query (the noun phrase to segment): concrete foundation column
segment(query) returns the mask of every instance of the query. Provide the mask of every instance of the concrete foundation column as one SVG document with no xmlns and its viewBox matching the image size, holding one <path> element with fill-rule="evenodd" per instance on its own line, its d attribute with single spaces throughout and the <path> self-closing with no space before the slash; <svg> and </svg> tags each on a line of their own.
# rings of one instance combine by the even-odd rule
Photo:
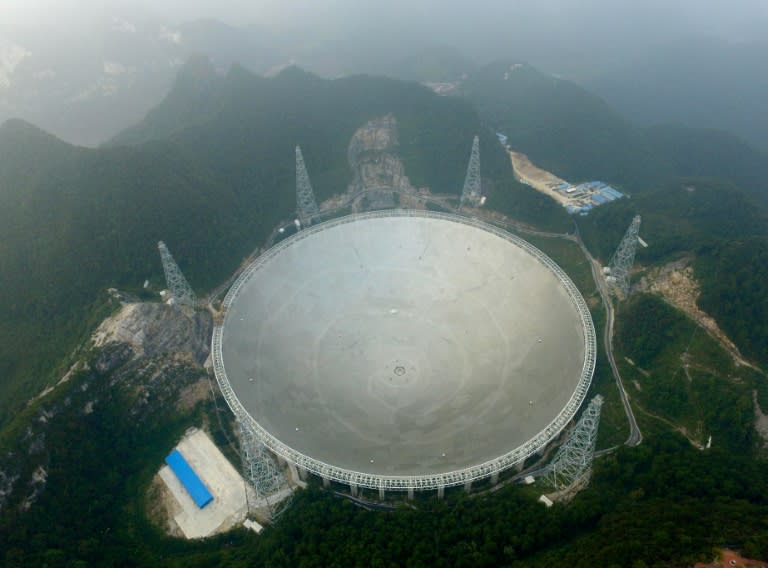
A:
<svg viewBox="0 0 768 568">
<path fill-rule="evenodd" d="M 517 473 L 522 472 L 525 466 L 525 462 L 523 461 L 517 464 L 516 469 Z"/>
<path fill-rule="evenodd" d="M 358 495 L 358 488 L 357 484 L 353 483 L 350 483 L 350 488 L 351 494 L 353 497 L 357 497 Z"/>
<path fill-rule="evenodd" d="M 467 493 L 471 492 L 472 485 L 472 481 L 466 481 L 464 485 L 464 489 Z"/>
<path fill-rule="evenodd" d="M 408 493 L 407 493 L 409 501 L 414 499 L 414 489 L 412 488 L 408 488 Z"/>
<path fill-rule="evenodd" d="M 307 481 L 308 473 L 305 467 L 299 466 L 298 469 L 299 478 L 303 481 Z"/>
<path fill-rule="evenodd" d="M 437 489 L 437 495 L 438 499 L 443 499 L 444 497 L 445 488 L 443 485 L 439 485 Z"/>
<path fill-rule="evenodd" d="M 498 483 L 499 479 L 499 473 L 500 472 L 496 471 L 492 473 L 491 476 L 490 480 L 492 485 L 496 485 Z"/>
<path fill-rule="evenodd" d="M 384 487 L 380 487 L 379 490 L 379 499 L 383 501 L 385 498 L 385 491 Z"/>
<path fill-rule="evenodd" d="M 323 487 L 327 488 L 330 487 L 330 480 L 328 477 L 324 476 L 322 478 Z"/>
</svg>

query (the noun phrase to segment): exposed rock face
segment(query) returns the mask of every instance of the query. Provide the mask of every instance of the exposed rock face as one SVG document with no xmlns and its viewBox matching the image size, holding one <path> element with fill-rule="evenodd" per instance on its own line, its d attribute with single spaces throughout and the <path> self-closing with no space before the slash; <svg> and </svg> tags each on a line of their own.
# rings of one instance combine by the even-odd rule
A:
<svg viewBox="0 0 768 568">
<path fill-rule="evenodd" d="M 30 402 L 29 413 L 23 435 L 0 458 L 0 511 L 15 506 L 21 511 L 29 510 L 47 490 L 51 465 L 59 448 L 50 434 L 61 431 L 62 425 L 76 424 L 116 401 L 125 406 L 125 420 L 139 428 L 155 419 L 157 415 L 172 412 L 191 413 L 195 405 L 212 395 L 202 364 L 208 356 L 212 326 L 211 314 L 205 311 L 186 311 L 180 307 L 154 303 L 126 303 L 118 313 L 102 322 L 93 336 L 93 351 L 83 350 L 83 355 L 55 387 L 50 387 Z"/>
<path fill-rule="evenodd" d="M 637 291 L 658 293 L 670 304 L 685 313 L 699 325 L 728 351 L 737 365 L 754 366 L 744 359 L 737 347 L 719 326 L 715 319 L 699 308 L 697 303 L 700 292 L 700 287 L 694 276 L 690 258 L 684 258 L 651 270 L 632 288 Z"/>
<path fill-rule="evenodd" d="M 350 187 L 353 193 L 368 189 L 378 188 L 410 193 L 416 192 L 405 173 L 405 169 L 397 154 L 398 140 L 397 123 L 394 115 L 387 115 L 370 121 L 357 130 L 353 136 L 348 149 L 348 159 L 354 174 L 354 179 Z"/>
<path fill-rule="evenodd" d="M 212 318 L 207 311 L 188 312 L 179 307 L 156 303 L 135 303 L 124 305 L 120 312 L 102 323 L 93 336 L 94 346 L 103 347 L 102 356 L 96 362 L 97 369 L 102 372 L 112 369 L 131 358 L 145 356 L 150 357 L 166 353 L 175 353 L 188 354 L 197 362 L 202 364 L 208 356 L 212 329 Z"/>
</svg>

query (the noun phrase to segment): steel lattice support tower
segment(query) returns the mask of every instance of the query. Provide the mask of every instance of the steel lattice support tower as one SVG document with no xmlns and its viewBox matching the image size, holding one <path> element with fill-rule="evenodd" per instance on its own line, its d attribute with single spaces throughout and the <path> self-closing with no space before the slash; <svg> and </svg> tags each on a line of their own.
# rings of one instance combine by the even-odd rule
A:
<svg viewBox="0 0 768 568">
<path fill-rule="evenodd" d="M 280 502 L 276 499 L 270 500 L 277 492 L 288 487 L 286 478 L 275 462 L 273 457 L 260 441 L 249 425 L 238 419 L 241 449 L 241 456 L 245 472 L 248 480 L 255 491 L 258 501 L 269 510 L 272 519 L 288 504 L 288 499 Z M 275 508 L 280 504 L 280 509 Z"/>
<path fill-rule="evenodd" d="M 295 152 L 296 156 L 296 183 L 297 205 L 297 213 L 302 225 L 307 225 L 311 223 L 312 218 L 318 214 L 319 210 L 304 162 L 300 147 L 296 146 Z"/>
<path fill-rule="evenodd" d="M 190 306 L 196 306 L 198 301 L 196 295 L 183 275 L 164 242 L 159 240 L 158 247 L 160 253 L 167 285 L 175 304 Z"/>
<path fill-rule="evenodd" d="M 622 298 L 627 296 L 629 289 L 629 277 L 631 268 L 634 262 L 638 241 L 641 218 L 638 214 L 633 219 L 627 231 L 622 239 L 609 264 L 610 270 L 610 276 L 614 286 Z"/>
<path fill-rule="evenodd" d="M 591 401 L 574 428 L 567 441 L 559 449 L 552 463 L 548 466 L 545 480 L 556 489 L 561 491 L 571 486 L 590 470 L 594 454 L 600 416 L 603 399 L 602 395 L 596 395 Z"/>
<path fill-rule="evenodd" d="M 480 200 L 481 194 L 480 156 L 479 151 L 479 136 L 474 136 L 470 158 L 465 179 L 461 197 L 460 205 L 464 205 L 467 201 L 471 204 L 476 204 Z"/>
</svg>

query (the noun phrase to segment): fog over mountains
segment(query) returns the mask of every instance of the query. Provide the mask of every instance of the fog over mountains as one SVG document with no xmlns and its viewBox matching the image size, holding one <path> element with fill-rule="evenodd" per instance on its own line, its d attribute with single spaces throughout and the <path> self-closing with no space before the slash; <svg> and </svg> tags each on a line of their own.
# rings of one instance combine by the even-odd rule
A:
<svg viewBox="0 0 768 568">
<path fill-rule="evenodd" d="M 443 65 L 459 76 L 471 66 L 513 56 L 549 72 L 601 88 L 597 91 L 610 99 L 619 87 L 610 86 L 610 76 L 649 72 L 640 64 L 659 48 L 674 42 L 683 50 L 692 38 L 704 36 L 738 44 L 740 52 L 732 51 L 733 67 L 741 69 L 743 60 L 767 61 L 765 45 L 758 44 L 768 24 L 768 9 L 764 0 L 751 0 L 724 7 L 684 0 L 669 3 L 656 0 L 627 6 L 596 0 L 577 2 L 566 0 L 537 3 L 491 1 L 475 4 L 426 0 L 359 3 L 349 0 L 315 3 L 299 0 L 249 3 L 232 0 L 221 2 L 96 2 L 92 0 L 30 1 L 6 0 L 0 10 L 0 120 L 21 117 L 73 143 L 95 146 L 137 121 L 166 93 L 180 64 L 193 55 L 204 54 L 222 71 L 235 61 L 260 74 L 294 63 L 325 77 L 364 72 L 427 80 L 434 65 L 416 65 L 424 77 L 398 65 L 444 45 Z M 655 92 L 650 99 L 658 103 L 649 111 L 611 102 L 643 122 L 669 121 L 667 100 L 689 99 L 689 90 Z M 750 107 L 716 117 L 702 125 L 733 129 L 754 143 L 756 135 L 738 130 L 747 123 Z M 672 73 L 685 83 L 687 58 L 680 56 L 679 64 L 659 73 L 658 78 Z M 705 97 L 698 105 L 699 114 L 719 112 Z M 649 96 L 640 88 L 633 93 L 648 105 Z M 749 101 L 762 99 L 761 92 L 743 94 Z M 692 73 L 701 68 L 699 61 L 692 65 Z M 700 87 L 691 79 L 691 89 Z"/>
</svg>

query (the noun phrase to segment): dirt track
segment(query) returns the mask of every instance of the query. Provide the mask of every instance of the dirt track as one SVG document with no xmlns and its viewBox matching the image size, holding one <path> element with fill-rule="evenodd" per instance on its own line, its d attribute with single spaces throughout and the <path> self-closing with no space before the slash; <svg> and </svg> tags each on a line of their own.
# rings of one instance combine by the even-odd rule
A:
<svg viewBox="0 0 768 568">
<path fill-rule="evenodd" d="M 516 177 L 520 181 L 547 195 L 563 205 L 569 203 L 567 197 L 552 188 L 566 182 L 560 178 L 551 173 L 541 169 L 534 165 L 526 155 L 521 153 L 509 150 L 509 154 Z"/>
</svg>

